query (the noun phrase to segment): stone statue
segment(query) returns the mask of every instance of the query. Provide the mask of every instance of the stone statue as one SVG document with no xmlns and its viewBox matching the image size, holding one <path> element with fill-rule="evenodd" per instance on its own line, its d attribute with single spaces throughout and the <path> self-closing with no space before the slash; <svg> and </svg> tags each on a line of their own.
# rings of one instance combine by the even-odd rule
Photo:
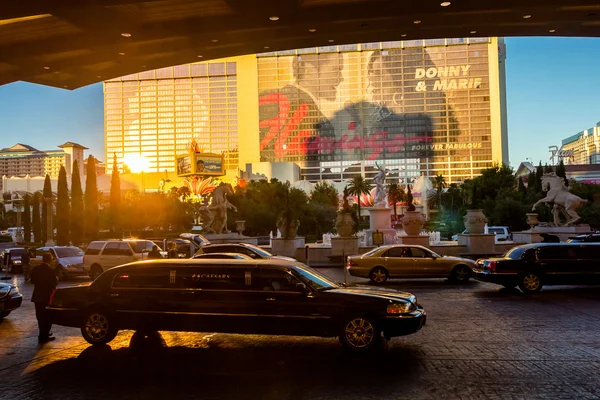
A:
<svg viewBox="0 0 600 400">
<path fill-rule="evenodd" d="M 228 184 L 224 184 L 214 189 L 210 195 L 206 197 L 203 205 L 200 210 L 201 215 L 205 232 L 219 234 L 231 232 L 227 228 L 227 210 L 230 209 L 237 212 L 237 208 L 227 200 L 227 196 L 233 194 L 232 186 Z M 210 205 L 208 205 L 208 201 L 210 198 Z"/>
<path fill-rule="evenodd" d="M 386 200 L 387 192 L 385 186 L 386 174 L 388 171 L 387 169 L 383 168 L 376 163 L 375 164 L 378 170 L 378 174 L 372 179 L 376 186 L 376 190 L 374 202 L 374 206 L 380 206 L 386 207 Z"/>
<path fill-rule="evenodd" d="M 565 186 L 563 178 L 558 176 L 554 173 L 545 173 L 542 177 L 542 190 L 546 192 L 546 196 L 535 203 L 532 208 L 533 211 L 539 204 L 544 203 L 548 204 L 553 203 L 552 213 L 554 218 L 553 226 L 566 226 L 573 225 L 582 218 L 575 212 L 580 209 L 587 201 L 569 192 L 567 187 Z M 568 220 L 563 224 L 561 224 L 560 217 L 561 212 Z"/>
</svg>

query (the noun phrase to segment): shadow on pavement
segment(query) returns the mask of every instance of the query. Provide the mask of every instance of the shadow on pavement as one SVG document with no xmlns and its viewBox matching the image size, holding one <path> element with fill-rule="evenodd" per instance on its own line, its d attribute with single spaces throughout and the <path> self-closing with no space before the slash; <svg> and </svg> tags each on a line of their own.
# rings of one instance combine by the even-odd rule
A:
<svg viewBox="0 0 600 400">
<path fill-rule="evenodd" d="M 498 286 L 496 290 L 477 290 L 472 293 L 476 297 L 492 299 L 493 298 L 518 298 L 544 300 L 581 299 L 592 300 L 600 300 L 600 286 L 544 286 L 540 292 L 530 294 L 526 294 L 517 288 L 510 289 Z"/>
<path fill-rule="evenodd" d="M 395 280 L 390 280 L 383 285 L 378 285 L 370 283 L 367 281 L 359 283 L 361 285 L 367 285 L 375 287 L 383 287 L 400 290 L 423 289 L 437 289 L 441 290 L 445 289 L 468 288 L 478 287 L 479 282 L 472 280 L 461 284 L 452 282 L 447 279 L 401 279 Z"/>
<path fill-rule="evenodd" d="M 97 393 L 97 398 L 235 398 L 254 399 L 311 398 L 311 394 L 317 389 L 322 396 L 323 390 L 338 394 L 363 392 L 375 397 L 384 396 L 387 388 L 409 385 L 418 371 L 421 355 L 418 349 L 396 346 L 387 351 L 370 355 L 358 355 L 346 353 L 332 340 L 296 341 L 283 347 L 280 340 L 268 341 L 262 340 L 257 344 L 233 348 L 225 342 L 201 348 L 185 347 L 167 347 L 159 332 L 143 334 L 137 332 L 131 339 L 129 347 L 114 350 L 108 345 L 87 347 L 78 357 L 49 364 L 34 372 L 32 377 L 56 398 L 73 398 L 75 393 L 85 393 L 85 398 L 96 398 L 90 394 Z"/>
</svg>

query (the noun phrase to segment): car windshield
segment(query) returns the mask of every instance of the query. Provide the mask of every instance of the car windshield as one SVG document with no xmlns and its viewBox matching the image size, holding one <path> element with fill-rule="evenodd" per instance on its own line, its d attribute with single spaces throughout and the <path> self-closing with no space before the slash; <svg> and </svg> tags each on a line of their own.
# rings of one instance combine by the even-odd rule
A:
<svg viewBox="0 0 600 400">
<path fill-rule="evenodd" d="M 333 282 L 326 276 L 303 264 L 296 264 L 296 270 L 301 276 L 307 280 L 310 286 L 314 289 L 319 290 L 323 290 L 339 288 L 340 286 Z"/>
<path fill-rule="evenodd" d="M 76 247 L 67 247 L 65 248 L 56 248 L 54 249 L 58 258 L 74 257 L 83 256 L 84 252 L 80 249 Z"/>
<path fill-rule="evenodd" d="M 273 256 L 272 254 L 257 246 L 256 246 L 248 244 L 244 245 L 244 246 L 251 249 L 257 253 L 263 258 L 270 258 Z"/>
<path fill-rule="evenodd" d="M 510 249 L 504 256 L 504 258 L 513 259 L 511 260 L 516 260 L 521 258 L 525 250 L 524 249 L 519 247 L 517 247 Z"/>
</svg>

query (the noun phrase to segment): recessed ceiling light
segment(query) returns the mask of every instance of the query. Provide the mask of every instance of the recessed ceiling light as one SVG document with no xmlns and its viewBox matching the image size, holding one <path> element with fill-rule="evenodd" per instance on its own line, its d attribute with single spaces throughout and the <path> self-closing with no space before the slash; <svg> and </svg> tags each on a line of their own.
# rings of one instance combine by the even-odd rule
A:
<svg viewBox="0 0 600 400">
<path fill-rule="evenodd" d="M 271 47 L 268 46 L 264 46 L 264 49 L 268 49 Z"/>
<path fill-rule="evenodd" d="M 331 39 L 327 41 L 329 41 L 329 43 L 333 43 L 334 41 L 335 40 Z"/>
<path fill-rule="evenodd" d="M 527 14 L 528 15 L 523 15 L 523 19 L 527 19 L 531 18 L 531 15 Z"/>
<path fill-rule="evenodd" d="M 146 68 L 148 66 L 144 65 L 141 65 L 142 68 Z"/>
<path fill-rule="evenodd" d="M 67 88 L 68 88 L 68 85 L 65 85 L 62 87 Z"/>
<path fill-rule="evenodd" d="M 126 54 L 123 52 L 117 53 L 121 56 L 124 56 Z"/>
<path fill-rule="evenodd" d="M 272 21 L 278 21 L 279 19 L 279 17 L 277 16 L 271 16 L 269 19 Z"/>
<path fill-rule="evenodd" d="M 406 34 L 401 34 L 401 37 L 405 37 L 408 35 Z"/>
<path fill-rule="evenodd" d="M 440 5 L 443 7 L 446 7 L 451 5 L 451 2 L 446 1 L 444 3 L 443 1 Z"/>
<path fill-rule="evenodd" d="M 123 32 L 125 33 L 121 33 L 121 37 L 122 36 L 127 38 L 132 36 L 131 33 Z"/>
<path fill-rule="evenodd" d="M 203 57 L 203 55 L 199 55 L 196 57 L 201 58 Z"/>
<path fill-rule="evenodd" d="M 309 32 L 313 33 L 316 32 L 316 29 L 312 28 L 308 30 L 310 31 Z"/>
<path fill-rule="evenodd" d="M 422 22 L 420 20 L 416 20 L 415 19 L 414 24 L 419 24 Z"/>
<path fill-rule="evenodd" d="M 97 78 L 101 78 L 101 76 L 99 75 L 97 76 L 95 77 Z"/>
<path fill-rule="evenodd" d="M 476 34 L 478 32 L 474 30 L 469 33 L 473 34 Z"/>
<path fill-rule="evenodd" d="M 45 70 L 49 70 L 51 68 L 49 66 L 45 66 L 43 67 Z"/>
<path fill-rule="evenodd" d="M 216 39 L 212 39 L 213 44 L 214 43 L 216 43 L 220 40 Z"/>
<path fill-rule="evenodd" d="M 557 31 L 554 29 L 550 29 L 549 31 L 550 33 L 554 33 Z"/>
</svg>

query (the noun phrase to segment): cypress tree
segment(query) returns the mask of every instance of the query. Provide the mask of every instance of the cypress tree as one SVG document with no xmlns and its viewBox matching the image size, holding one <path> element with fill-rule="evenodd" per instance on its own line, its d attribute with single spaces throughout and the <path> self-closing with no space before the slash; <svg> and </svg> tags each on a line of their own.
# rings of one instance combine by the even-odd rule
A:
<svg viewBox="0 0 600 400">
<path fill-rule="evenodd" d="M 44 244 L 53 237 L 53 232 L 47 232 L 47 222 L 49 217 L 52 218 L 52 208 L 46 203 L 45 199 L 52 197 L 51 181 L 49 175 L 46 175 L 42 194 L 43 199 L 42 208 L 41 234 L 41 239 Z"/>
<path fill-rule="evenodd" d="M 118 236 L 122 235 L 121 234 L 120 211 L 120 177 L 117 163 L 117 159 L 116 154 L 114 154 L 112 175 L 111 179 L 110 200 L 110 215 L 111 231 Z"/>
<path fill-rule="evenodd" d="M 71 206 L 70 223 L 71 239 L 74 244 L 80 244 L 83 240 L 84 220 L 83 195 L 79 170 L 77 159 L 73 163 L 73 171 L 71 183 Z"/>
<path fill-rule="evenodd" d="M 62 246 L 68 246 L 70 242 L 69 237 L 69 231 L 70 227 L 69 222 L 69 211 L 70 213 L 69 199 L 68 186 L 65 167 L 61 166 L 59 173 L 57 191 L 56 214 L 57 245 Z"/>
<path fill-rule="evenodd" d="M 529 192 L 534 192 L 536 188 L 535 187 L 536 177 L 536 173 L 532 171 L 532 172 L 529 173 L 527 181 L 528 181 L 528 184 L 527 188 Z"/>
<path fill-rule="evenodd" d="M 32 225 L 33 241 L 37 243 L 41 241 L 41 231 L 40 210 L 40 206 L 41 192 L 35 192 L 32 198 Z"/>
<path fill-rule="evenodd" d="M 24 196 L 24 209 L 23 216 L 24 238 L 24 242 L 27 243 L 31 242 L 31 217 L 30 202 L 31 196 L 28 194 Z"/>
<path fill-rule="evenodd" d="M 550 173 L 554 172 L 554 171 L 553 167 L 547 164 L 545 164 L 544 169 L 544 173 Z"/>
<path fill-rule="evenodd" d="M 96 174 L 95 159 L 91 154 L 88 158 L 86 171 L 85 204 L 85 209 L 84 226 L 85 236 L 87 240 L 91 241 L 96 239 L 98 234 L 98 195 Z"/>
<path fill-rule="evenodd" d="M 540 162 L 536 170 L 535 188 L 536 192 L 541 192 L 542 190 L 542 185 L 541 180 L 544 173 L 544 170 L 540 160 Z"/>
<path fill-rule="evenodd" d="M 527 190 L 524 184 L 523 179 L 524 178 L 519 178 L 518 189 L 522 194 L 522 199 L 524 202 L 527 192 Z"/>
<path fill-rule="evenodd" d="M 568 180 L 566 176 L 566 168 L 562 159 L 561 159 L 556 169 L 556 175 L 562 177 L 564 181 L 566 186 L 568 186 Z"/>
</svg>

